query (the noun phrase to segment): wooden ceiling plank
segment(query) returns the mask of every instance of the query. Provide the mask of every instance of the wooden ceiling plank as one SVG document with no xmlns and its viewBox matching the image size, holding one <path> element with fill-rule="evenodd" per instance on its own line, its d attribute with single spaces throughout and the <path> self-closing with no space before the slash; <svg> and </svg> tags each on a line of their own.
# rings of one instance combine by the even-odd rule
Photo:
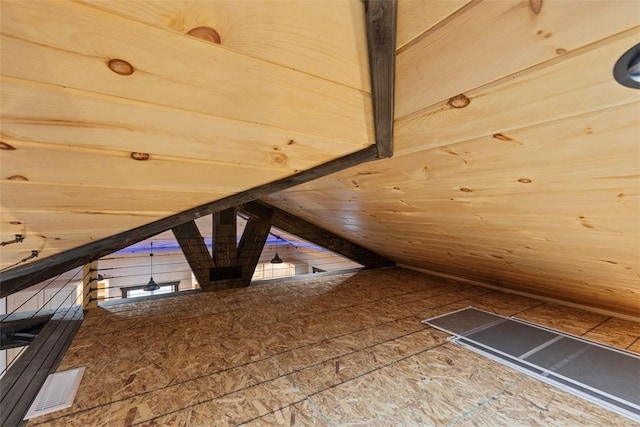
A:
<svg viewBox="0 0 640 427">
<path fill-rule="evenodd" d="M 317 226 L 282 210 L 266 205 L 262 202 L 248 202 L 243 205 L 241 209 L 249 213 L 258 211 L 265 206 L 274 212 L 271 222 L 272 226 L 294 235 L 302 239 L 329 250 L 356 262 L 368 268 L 372 268 L 387 267 L 395 264 L 391 261 L 378 255 L 369 250 L 342 237 Z"/>
<path fill-rule="evenodd" d="M 424 200 L 416 199 L 413 192 L 407 192 L 402 196 L 387 196 L 389 199 L 368 200 L 364 198 L 337 200 L 329 202 L 319 202 L 315 199 L 307 202 L 302 197 L 296 202 L 305 205 L 304 212 L 318 214 L 323 211 L 328 211 L 345 216 L 363 211 L 375 216 L 382 215 L 381 219 L 393 222 L 393 214 L 403 221 L 419 217 L 432 219 L 473 215 L 469 221 L 478 221 L 495 219 L 526 218 L 534 222 L 537 217 L 543 217 L 555 220 L 570 220 L 578 222 L 580 218 L 618 219 L 622 221 L 635 217 L 637 204 L 640 200 L 637 195 L 627 192 L 624 187 L 615 187 L 599 191 L 584 191 L 584 197 L 580 199 L 561 193 L 556 197 L 545 198 L 545 192 L 527 194 L 505 191 L 501 194 L 497 189 L 492 197 L 459 195 L 453 193 L 461 193 L 457 188 L 451 189 L 451 198 L 441 193 L 440 197 Z M 414 191 L 437 192 L 437 188 L 423 187 Z M 319 206 L 313 205 L 323 203 Z"/>
<path fill-rule="evenodd" d="M 265 196 L 344 169 L 350 166 L 375 159 L 377 155 L 377 148 L 373 145 L 368 148 L 286 178 L 223 198 L 147 224 L 74 248 L 4 272 L 0 273 L 0 298 L 26 288 L 70 269 L 74 266 L 83 264 L 92 259 L 96 259 L 126 247 L 183 223 L 190 221 L 203 216 Z"/>
<path fill-rule="evenodd" d="M 428 31 L 441 22 L 446 20 L 457 11 L 474 0 L 432 0 L 428 1 L 414 0 L 402 0 L 398 2 L 398 36 L 397 49 L 401 50 L 421 36 L 424 32 Z"/>
<path fill-rule="evenodd" d="M 85 212 L 102 213 L 134 213 L 155 212 L 167 215 L 179 212 L 186 208 L 196 206 L 207 202 L 214 198 L 220 198 L 230 195 L 230 192 L 215 192 L 211 191 L 195 192 L 179 190 L 156 190 L 128 188 L 114 188 L 94 186 L 63 185 L 1 180 L 2 192 L 2 200 L 0 204 L 0 210 L 8 210 L 18 214 L 22 211 L 33 211 L 81 213 Z M 152 207 L 158 210 L 149 211 Z"/>
<path fill-rule="evenodd" d="M 471 140 L 441 148 L 426 150 L 410 155 L 398 155 L 382 169 L 375 164 L 359 166 L 343 172 L 328 180 L 322 180 L 288 190 L 286 194 L 296 193 L 298 199 L 307 203 L 349 200 L 365 203 L 389 199 L 390 195 L 409 203 L 426 198 L 446 201 L 452 198 L 472 203 L 476 196 L 483 201 L 488 199 L 476 193 L 485 191 L 486 197 L 509 194 L 529 198 L 537 194 L 545 199 L 550 197 L 571 200 L 585 191 L 629 190 L 610 193 L 609 200 L 617 200 L 620 192 L 627 193 L 632 201 L 635 193 L 635 177 L 637 173 L 637 128 L 640 123 L 640 102 L 630 104 L 512 131 Z M 343 205 L 348 209 L 358 209 L 356 203 Z M 465 187 L 473 191 L 462 194 L 460 187 Z M 405 172 L 400 175 L 393 173 L 397 168 Z M 522 183 L 523 178 L 532 181 Z M 575 167 L 582 164 L 590 167 Z M 552 152 L 553 159 L 547 155 Z"/>
<path fill-rule="evenodd" d="M 367 28 L 367 37 L 369 56 L 369 66 L 371 78 L 373 109 L 375 129 L 375 138 L 379 158 L 390 158 L 393 154 L 394 104 L 396 44 L 397 28 L 397 0 L 366 0 L 365 5 Z"/>
<path fill-rule="evenodd" d="M 20 61 L 3 59 L 1 71 L 3 75 L 121 97 L 239 120 L 248 121 L 309 134 L 366 144 L 374 139 L 370 94 L 285 67 L 237 53 L 214 44 L 140 23 L 78 3 L 12 2 L 3 7 L 1 30 L 2 34 L 3 58 L 20 58 Z M 107 64 L 112 59 L 124 60 L 132 66 L 133 74 L 121 75 L 110 70 Z"/>
<path fill-rule="evenodd" d="M 398 238 L 395 234 L 393 240 L 385 239 L 384 235 L 376 235 L 368 234 L 367 244 L 376 251 L 389 254 L 406 248 L 406 241 L 415 246 L 419 245 L 424 254 L 422 258 L 425 262 L 433 257 L 433 253 L 446 254 L 449 249 L 480 257 L 501 259 L 502 254 L 508 254 L 502 259 L 508 259 L 515 264 L 521 264 L 512 257 L 521 257 L 525 259 L 533 259 L 535 263 L 553 262 L 561 269 L 569 265 L 578 266 L 582 268 L 590 262 L 597 263 L 604 263 L 599 270 L 606 274 L 613 272 L 619 272 L 625 281 L 628 277 L 628 272 L 623 271 L 632 269 L 638 260 L 637 249 L 616 247 L 606 248 L 607 259 L 602 257 L 603 253 L 602 248 L 588 247 L 556 241 L 548 240 L 544 241 L 516 235 L 512 235 L 510 241 L 504 238 L 492 240 L 492 234 L 487 232 L 485 236 L 474 235 L 467 241 L 457 240 L 455 235 L 443 233 L 424 234 L 409 236 L 404 239 Z M 568 254 L 559 261 L 554 254 L 559 252 Z M 519 245 L 514 245 L 513 241 L 519 241 Z M 575 269 L 567 273 L 572 274 Z M 476 243 L 484 240 L 484 243 Z"/>
<path fill-rule="evenodd" d="M 608 3 L 596 1 L 584 1 L 578 9 L 574 3 L 563 0 L 545 0 L 538 14 L 534 11 L 529 2 L 486 1 L 467 7 L 437 28 L 436 32 L 426 35 L 398 54 L 397 65 L 398 84 L 396 90 L 396 118 L 401 118 L 425 108 L 444 101 L 525 69 L 575 50 L 638 25 L 637 18 L 638 10 L 636 1 L 619 1 Z M 636 43 L 632 43 L 620 52 L 613 53 L 618 56 Z M 580 22 L 580 25 L 566 25 L 570 22 Z M 583 31 L 587 27 L 593 31 Z"/>
<path fill-rule="evenodd" d="M 137 21 L 182 34 L 186 34 L 194 28 L 208 27 L 216 31 L 220 39 L 220 45 L 230 50 L 310 74 L 369 93 L 369 76 L 367 72 L 367 63 L 364 13 L 361 3 L 350 1 L 315 2 L 252 2 L 250 8 L 246 3 L 235 1 L 210 1 L 206 0 L 186 1 L 130 1 L 108 2 L 97 0 L 82 0 L 82 2 L 103 10 Z"/>
<path fill-rule="evenodd" d="M 80 149 L 70 147 L 10 140 L 14 150 L 4 151 L 0 163 L 3 179 L 13 179 L 43 184 L 89 186 L 122 189 L 126 188 L 156 190 L 232 193 L 263 184 L 289 175 L 291 171 L 277 171 L 266 169 L 247 167 L 241 165 L 183 162 L 178 159 L 170 159 L 148 153 L 139 160 L 130 152 L 126 152 Z M 50 168 L 55 163 L 55 169 Z"/>
<path fill-rule="evenodd" d="M 340 141 L 262 125 L 169 108 L 71 89 L 6 77 L 0 77 L 0 94 L 3 114 L 0 118 L 0 134 L 5 139 L 15 139 L 61 145 L 147 153 L 189 159 L 213 160 L 237 165 L 241 156 L 243 165 L 270 168 L 290 171 L 306 169 L 364 147 L 367 144 Z M 70 98 L 74 102 L 67 108 L 59 108 L 69 103 Z"/>
<path fill-rule="evenodd" d="M 416 234 L 403 237 L 397 233 L 390 237 L 381 233 L 368 233 L 367 244 L 378 252 L 391 256 L 394 252 L 406 247 L 407 242 L 415 246 L 419 246 L 424 253 L 423 260 L 431 259 L 433 253 L 445 254 L 452 251 L 491 260 L 495 259 L 520 265 L 526 265 L 531 262 L 535 265 L 543 265 L 553 263 L 553 268 L 560 270 L 570 266 L 583 268 L 591 263 L 602 263 L 599 269 L 604 274 L 619 274 L 621 278 L 628 279 L 629 271 L 623 271 L 633 269 L 638 260 L 637 249 L 629 248 L 607 248 L 606 252 L 599 248 L 588 247 L 584 249 L 579 245 L 532 239 L 511 232 L 511 240 L 491 240 L 491 233 L 486 233 L 486 240 L 482 243 L 476 243 L 482 239 L 468 241 L 459 239 L 454 234 L 448 239 L 447 232 L 439 234 Z M 560 260 L 555 254 L 559 251 L 567 254 Z M 577 269 L 573 268 L 566 274 L 573 274 Z"/>
<path fill-rule="evenodd" d="M 592 299 L 593 292 L 607 294 L 609 286 L 636 287 L 639 273 L 640 211 L 638 181 L 638 133 L 640 106 L 631 92 L 630 103 L 496 134 L 499 128 L 487 128 L 488 136 L 393 157 L 382 164 L 360 165 L 333 176 L 271 195 L 268 202 L 331 231 L 348 233 L 374 251 L 393 258 L 396 262 L 435 269 L 450 264 L 446 271 L 477 265 L 485 266 L 475 278 L 481 281 L 491 273 L 490 267 L 520 286 L 526 283 L 526 273 L 511 274 L 519 269 L 527 271 L 537 266 L 550 265 L 538 283 L 527 285 L 530 292 L 549 292 L 562 299 L 563 293 L 555 287 L 552 293 L 545 283 L 564 282 L 574 301 L 593 306 L 623 307 L 627 313 L 637 300 L 610 295 L 602 302 Z M 570 290 L 569 275 L 572 281 L 593 283 L 593 289 Z M 490 255 L 501 255 L 500 251 L 513 253 L 500 261 Z M 473 253 L 478 255 L 457 261 L 447 253 L 459 257 Z"/>
<path fill-rule="evenodd" d="M 445 145 L 449 146 L 459 142 L 485 136 L 504 135 L 505 142 L 509 142 L 509 134 L 515 130 L 638 102 L 640 95 L 632 89 L 621 86 L 613 79 L 611 71 L 620 54 L 636 43 L 640 26 L 629 31 L 606 40 L 566 59 L 535 70 L 522 73 L 495 84 L 465 94 L 471 102 L 464 108 L 453 108 L 446 105 L 437 105 L 411 117 L 396 122 L 395 133 L 396 156 Z"/>
<path fill-rule="evenodd" d="M 40 254 L 36 261 L 59 252 L 90 243 L 94 241 L 117 233 L 124 229 L 130 229 L 165 217 L 166 213 L 150 214 L 146 213 L 121 215 L 98 213 L 76 213 L 72 214 L 56 212 L 43 211 L 11 213 L 3 211 L 0 214 L 0 222 L 3 231 L 12 225 L 8 224 L 13 221 L 18 221 L 22 224 L 15 227 L 26 236 L 22 245 L 4 247 L 0 253 L 0 261 L 5 267 L 14 263 L 29 255 L 32 250 L 38 250 Z"/>
</svg>

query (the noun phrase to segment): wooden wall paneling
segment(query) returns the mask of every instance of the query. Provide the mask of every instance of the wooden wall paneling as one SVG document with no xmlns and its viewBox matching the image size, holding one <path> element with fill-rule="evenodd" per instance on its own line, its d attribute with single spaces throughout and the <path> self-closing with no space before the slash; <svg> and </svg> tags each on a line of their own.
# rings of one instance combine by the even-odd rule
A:
<svg viewBox="0 0 640 427">
<path fill-rule="evenodd" d="M 209 279 L 210 269 L 216 265 L 195 222 L 191 221 L 183 224 L 177 225 L 171 229 L 184 255 L 187 260 L 192 271 L 202 289 L 207 289 L 209 285 Z"/>
<path fill-rule="evenodd" d="M 92 242 L 40 260 L 36 263 L 31 263 L 0 274 L 0 298 L 20 290 L 70 269 L 85 262 L 90 258 L 95 259 L 99 258 L 181 224 L 226 208 L 238 205 L 321 177 L 376 158 L 377 152 L 375 145 L 371 145 L 367 148 L 354 153 L 282 179 L 205 204 L 187 210 L 177 214 L 150 222 L 135 228 L 120 227 L 119 230 L 128 230 Z M 2 214 L 0 210 L 0 220 Z"/>
<path fill-rule="evenodd" d="M 589 232 L 565 221 L 553 225 L 559 230 L 548 230 L 544 228 L 545 216 L 538 217 L 539 225 L 535 227 L 516 226 L 517 218 L 513 218 L 512 224 L 508 225 L 495 221 L 485 224 L 458 226 L 459 219 L 463 220 L 465 216 L 452 216 L 449 222 L 422 220 L 419 224 L 410 226 L 396 222 L 384 226 L 364 228 L 363 231 L 353 230 L 354 234 L 367 239 L 370 245 L 384 245 L 389 238 L 404 239 L 404 243 L 408 245 L 426 244 L 430 241 L 444 249 L 450 245 L 459 245 L 467 247 L 499 247 L 503 250 L 517 251 L 542 245 L 546 247 L 546 251 L 554 253 L 568 250 L 576 251 L 567 256 L 586 257 L 591 256 L 603 259 L 633 259 L 633 253 L 639 248 L 633 232 L 625 235 L 618 231 L 605 231 Z M 519 217 L 520 224 L 528 224 L 530 217 Z M 387 247 L 384 251 L 390 251 L 393 247 Z M 562 226 L 568 230 L 563 231 Z"/>
<path fill-rule="evenodd" d="M 35 397 L 49 374 L 55 371 L 70 344 L 84 317 L 81 306 L 74 306 L 57 313 L 47 324 L 25 351 L 0 380 L 1 402 L 4 409 L 0 414 L 0 425 L 5 426 L 19 426 L 27 424 L 23 418 Z"/>
<path fill-rule="evenodd" d="M 218 271 L 212 271 L 212 287 L 217 290 L 239 287 L 243 285 L 241 278 L 242 274 L 241 268 L 242 262 L 238 259 L 237 222 L 237 214 L 235 206 L 227 209 L 217 212 L 212 215 L 212 233 L 213 257 Z M 220 276 L 224 277 L 235 276 L 235 277 L 222 279 Z M 214 276 L 220 280 L 213 281 Z"/>
<path fill-rule="evenodd" d="M 265 61 L 231 51 L 220 46 L 137 22 L 78 3 L 49 4 L 45 3 L 15 2 L 3 7 L 2 24 L 3 57 L 22 58 L 18 61 L 2 61 L 2 74 L 9 76 L 95 92 L 233 119 L 257 123 L 295 131 L 366 144 L 374 138 L 370 94 Z M 113 73 L 106 64 L 113 58 L 128 61 L 135 71 L 128 76 Z"/>
<path fill-rule="evenodd" d="M 287 176 L 286 170 L 278 172 L 271 169 L 246 167 L 211 161 L 194 161 L 187 159 L 161 156 L 150 153 L 147 160 L 135 160 L 130 152 L 102 150 L 18 141 L 8 141 L 16 149 L 4 152 L 0 164 L 3 179 L 34 182 L 38 183 L 99 186 L 106 187 L 103 191 L 108 192 L 108 187 L 158 190 L 162 189 L 201 192 L 205 191 L 234 193 Z M 55 169 L 50 168 L 51 163 L 55 164 Z"/>
<path fill-rule="evenodd" d="M 450 16 L 466 5 L 472 2 L 472 0 L 432 0 L 428 1 L 420 0 L 400 0 L 398 3 L 398 14 L 397 49 L 400 50 L 406 47 L 406 45 L 414 41 L 420 37 L 426 32 L 432 30 L 439 23 L 448 19 L 452 19 Z"/>
<path fill-rule="evenodd" d="M 134 20 L 179 33 L 186 34 L 194 28 L 207 27 L 215 30 L 220 39 L 220 45 L 230 50 L 314 75 L 364 91 L 369 93 L 369 75 L 367 71 L 367 60 L 364 12 L 361 3 L 348 1 L 332 2 L 254 2 L 250 7 L 235 1 L 209 1 L 167 2 L 145 1 L 109 2 L 89 0 L 82 0 L 87 4 Z"/>
<path fill-rule="evenodd" d="M 357 150 L 368 144 L 337 140 L 238 120 L 233 120 L 88 92 L 0 76 L 0 93 L 3 113 L 0 119 L 2 138 L 114 150 L 148 153 L 159 155 L 221 162 L 276 169 L 289 172 L 306 169 Z"/>
<path fill-rule="evenodd" d="M 573 3 L 562 0 L 546 0 L 537 14 L 529 1 L 509 2 L 480 2 L 464 9 L 442 24 L 432 35 L 428 33 L 399 53 L 397 60 L 397 79 L 396 118 L 401 118 L 426 108 L 543 62 L 553 59 L 638 25 L 637 14 L 637 4 L 633 1 L 622 1 L 605 4 L 596 1 L 584 2 L 579 9 Z M 611 52 L 615 59 L 607 65 L 610 69 L 617 58 L 636 43 L 630 43 L 621 52 Z M 587 32 L 583 31 L 583 25 L 594 30 Z M 580 22 L 580 25 L 567 25 L 568 22 Z M 592 61 L 591 66 L 598 64 Z"/>
<path fill-rule="evenodd" d="M 369 56 L 369 67 L 371 78 L 372 94 L 376 144 L 379 158 L 387 158 L 393 156 L 393 134 L 394 104 L 396 44 L 397 24 L 397 0 L 366 0 L 365 5 L 367 28 L 367 37 Z"/>
<path fill-rule="evenodd" d="M 471 102 L 464 108 L 453 108 L 443 104 L 426 110 L 416 115 L 396 122 L 395 133 L 396 155 L 404 154 L 449 144 L 493 134 L 509 143 L 509 132 L 525 127 L 636 102 L 640 99 L 640 95 L 632 89 L 621 86 L 613 79 L 611 70 L 619 56 L 636 43 L 640 27 L 605 40 L 552 63 L 522 73 L 465 94 Z"/>
</svg>

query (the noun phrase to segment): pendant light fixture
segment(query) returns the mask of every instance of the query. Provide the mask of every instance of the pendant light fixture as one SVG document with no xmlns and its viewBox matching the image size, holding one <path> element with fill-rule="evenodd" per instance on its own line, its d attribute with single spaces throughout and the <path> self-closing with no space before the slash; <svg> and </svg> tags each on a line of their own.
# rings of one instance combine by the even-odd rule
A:
<svg viewBox="0 0 640 427">
<path fill-rule="evenodd" d="M 160 289 L 160 287 L 154 280 L 152 274 L 153 276 L 153 242 L 151 242 L 150 245 L 151 249 L 150 250 L 150 279 L 148 283 L 144 286 L 143 290 L 148 292 L 153 291 Z"/>
<path fill-rule="evenodd" d="M 274 236 L 276 237 L 276 250 L 275 255 L 271 261 L 269 262 L 272 264 L 278 264 L 283 263 L 283 261 L 278 255 L 277 249 L 279 237 L 278 236 Z"/>
</svg>

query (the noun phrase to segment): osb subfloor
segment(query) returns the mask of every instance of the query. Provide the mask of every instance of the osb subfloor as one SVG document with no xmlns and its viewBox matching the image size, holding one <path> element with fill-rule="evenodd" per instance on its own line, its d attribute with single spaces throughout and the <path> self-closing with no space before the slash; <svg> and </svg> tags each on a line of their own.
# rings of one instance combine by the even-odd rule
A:
<svg viewBox="0 0 640 427">
<path fill-rule="evenodd" d="M 91 311 L 58 370 L 86 366 L 85 375 L 72 408 L 32 420 L 29 425 L 74 426 L 221 426 L 226 425 L 349 426 L 353 425 L 382 426 L 446 425 L 466 426 L 525 425 L 631 425 L 630 421 L 448 342 L 446 334 L 421 324 L 422 319 L 469 306 L 514 316 L 622 348 L 640 352 L 640 324 L 400 269 L 394 268 L 210 293 L 125 304 Z"/>
</svg>

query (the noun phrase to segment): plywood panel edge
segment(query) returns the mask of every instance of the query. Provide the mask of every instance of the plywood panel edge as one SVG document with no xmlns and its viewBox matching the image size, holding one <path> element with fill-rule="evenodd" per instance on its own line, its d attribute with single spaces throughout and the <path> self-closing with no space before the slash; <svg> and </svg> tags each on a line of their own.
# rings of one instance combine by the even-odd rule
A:
<svg viewBox="0 0 640 427">
<path fill-rule="evenodd" d="M 396 263 L 397 267 L 420 272 L 435 276 L 458 281 L 490 289 L 496 290 L 507 293 L 554 303 L 570 307 L 619 318 L 636 322 L 640 322 L 640 316 L 636 316 L 620 313 L 583 304 L 575 303 L 555 298 L 547 297 L 536 294 L 498 286 L 453 275 L 451 275 L 420 267 L 401 263 Z"/>
</svg>

